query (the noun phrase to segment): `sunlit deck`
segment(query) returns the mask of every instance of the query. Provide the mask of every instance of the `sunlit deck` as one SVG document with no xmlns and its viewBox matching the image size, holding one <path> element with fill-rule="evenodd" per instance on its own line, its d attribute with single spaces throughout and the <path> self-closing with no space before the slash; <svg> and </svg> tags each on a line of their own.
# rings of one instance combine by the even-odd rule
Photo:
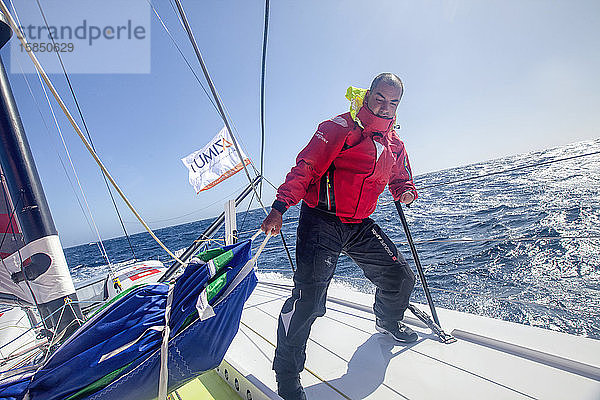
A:
<svg viewBox="0 0 600 400">
<path fill-rule="evenodd" d="M 397 344 L 388 337 L 375 331 L 374 316 L 371 312 L 372 295 L 332 287 L 326 316 L 315 321 L 308 345 L 306 369 L 301 376 L 309 399 L 385 399 L 396 398 L 419 399 L 439 398 L 450 399 L 480 398 L 493 399 L 523 398 L 550 399 L 600 399 L 600 341 L 439 308 L 438 313 L 444 330 L 459 339 L 454 344 L 443 344 L 419 321 L 408 314 L 405 321 L 419 333 L 420 337 L 416 343 L 405 346 Z M 276 339 L 277 318 L 283 302 L 289 296 L 289 282 L 260 283 L 246 305 L 239 332 L 227 353 L 226 360 L 241 367 L 272 390 L 276 388 L 275 377 L 271 367 Z"/>
</svg>

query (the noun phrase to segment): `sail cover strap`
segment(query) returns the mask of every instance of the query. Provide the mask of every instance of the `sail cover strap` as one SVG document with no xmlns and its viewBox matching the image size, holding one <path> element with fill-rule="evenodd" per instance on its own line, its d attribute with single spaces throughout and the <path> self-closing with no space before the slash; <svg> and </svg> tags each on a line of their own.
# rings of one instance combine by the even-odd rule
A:
<svg viewBox="0 0 600 400">
<path fill-rule="evenodd" d="M 260 245 L 253 258 L 247 262 L 237 275 L 221 297 L 221 299 L 225 298 L 248 274 L 253 268 L 258 258 L 271 236 L 270 232 Z M 209 300 L 210 300 L 209 287 L 203 289 L 198 298 L 196 304 L 196 308 L 198 312 L 200 321 L 204 321 L 215 316 L 214 307 L 210 305 Z M 213 260 L 208 261 L 209 272 L 211 278 L 216 275 L 217 272 Z M 259 229 L 250 239 L 254 241 L 262 231 Z M 222 301 L 220 300 L 215 305 Z M 211 268 L 211 263 L 213 264 Z"/>
<path fill-rule="evenodd" d="M 163 335 L 161 349 L 161 362 L 159 380 L 158 400 L 166 400 L 167 396 L 168 380 L 168 347 L 170 332 L 169 322 L 171 309 L 173 298 L 173 293 L 174 285 L 170 283 L 165 311 L 165 327 L 163 331 Z"/>
<path fill-rule="evenodd" d="M 215 307 L 223 301 L 238 285 L 254 268 L 257 260 L 260 255 L 264 249 L 267 243 L 272 236 L 273 235 L 269 232 L 257 250 L 255 254 L 251 260 L 247 261 L 243 268 L 240 270 L 236 276 L 231 282 L 226 290 L 221 294 L 219 300 L 212 306 Z M 260 230 L 252 237 L 253 241 L 258 235 L 261 231 Z"/>
</svg>

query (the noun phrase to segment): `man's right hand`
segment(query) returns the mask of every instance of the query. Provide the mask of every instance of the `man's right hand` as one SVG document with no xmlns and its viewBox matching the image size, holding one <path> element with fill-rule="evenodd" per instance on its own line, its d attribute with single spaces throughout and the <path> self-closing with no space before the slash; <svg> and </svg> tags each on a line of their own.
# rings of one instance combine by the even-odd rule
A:
<svg viewBox="0 0 600 400">
<path fill-rule="evenodd" d="M 271 232 L 272 235 L 277 235 L 280 233 L 282 226 L 282 214 L 278 211 L 272 208 L 268 215 L 264 220 L 261 226 L 261 230 L 266 233 Z"/>
</svg>

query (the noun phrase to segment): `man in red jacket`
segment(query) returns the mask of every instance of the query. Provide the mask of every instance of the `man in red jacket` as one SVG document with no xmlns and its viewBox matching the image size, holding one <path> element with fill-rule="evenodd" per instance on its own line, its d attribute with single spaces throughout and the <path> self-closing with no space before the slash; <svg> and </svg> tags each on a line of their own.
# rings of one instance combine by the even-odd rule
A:
<svg viewBox="0 0 600 400">
<path fill-rule="evenodd" d="M 377 331 L 391 335 L 398 342 L 409 343 L 417 340 L 417 334 L 401 322 L 415 283 L 414 274 L 391 240 L 369 216 L 375 210 L 379 196 L 387 184 L 395 200 L 409 204 L 417 198 L 406 150 L 394 130 L 395 113 L 403 92 L 403 84 L 395 74 L 383 73 L 374 79 L 357 113 L 348 112 L 321 123 L 309 143 L 298 155 L 296 163 L 279 189 L 271 211 L 262 224 L 263 231 L 278 234 L 281 229 L 283 212 L 303 199 L 297 232 L 296 255 L 297 263 L 292 294 L 282 307 L 278 327 L 278 341 L 273 367 L 276 373 L 279 395 L 285 399 L 306 399 L 298 374 L 303 370 L 306 356 L 305 350 L 311 327 L 316 318 L 325 314 L 326 292 L 334 273 L 339 254 L 343 252 L 352 258 L 376 287 L 374 310 Z"/>
</svg>

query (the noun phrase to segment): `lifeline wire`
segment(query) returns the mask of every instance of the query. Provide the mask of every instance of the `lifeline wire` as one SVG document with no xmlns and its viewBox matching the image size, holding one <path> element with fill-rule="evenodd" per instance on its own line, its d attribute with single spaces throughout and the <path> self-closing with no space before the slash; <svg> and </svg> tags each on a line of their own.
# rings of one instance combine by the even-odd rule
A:
<svg viewBox="0 0 600 400">
<path fill-rule="evenodd" d="M 464 243 L 487 242 L 522 242 L 542 240 L 575 240 L 596 239 L 600 239 L 600 235 L 583 235 L 579 236 L 553 236 L 531 237 L 505 238 L 462 239 L 440 239 L 418 240 L 413 241 L 415 244 L 432 243 Z M 266 250 L 274 250 L 284 248 L 281 246 L 273 246 L 265 249 Z M 396 245 L 405 245 L 409 242 L 402 241 L 393 242 Z"/>
<path fill-rule="evenodd" d="M 595 155 L 600 154 L 600 151 L 596 151 L 594 152 L 581 154 L 573 156 L 536 163 L 523 165 L 506 169 L 478 175 L 463 178 L 446 182 L 439 183 L 417 188 L 417 190 L 425 190 L 433 188 L 445 186 L 453 184 L 482 178 L 494 175 L 520 170 L 537 167 L 538 166 L 547 165 L 559 162 Z M 381 206 L 390 204 L 394 202 L 394 200 L 390 200 L 379 203 Z"/>
<path fill-rule="evenodd" d="M 42 67 L 33 52 L 28 53 L 35 66 L 43 77 L 44 81 L 59 104 L 65 115 L 71 124 L 89 152 L 105 174 L 111 183 L 115 188 L 123 200 L 148 232 L 163 249 L 177 261 L 181 262 L 159 239 L 145 222 L 129 201 L 92 148 L 60 96 Z M 23 46 L 27 48 L 29 45 L 26 39 L 19 33 L 19 29 L 3 0 L 0 0 L 0 9 L 6 16 L 12 29 L 17 32 L 17 36 Z"/>
</svg>

